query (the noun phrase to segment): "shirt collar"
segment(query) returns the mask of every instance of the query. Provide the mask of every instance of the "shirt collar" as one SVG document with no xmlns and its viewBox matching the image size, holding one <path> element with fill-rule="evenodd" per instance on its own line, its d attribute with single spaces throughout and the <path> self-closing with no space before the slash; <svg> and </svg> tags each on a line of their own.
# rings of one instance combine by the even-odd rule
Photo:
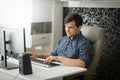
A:
<svg viewBox="0 0 120 80">
<path fill-rule="evenodd" d="M 82 32 L 80 30 L 80 33 L 74 36 L 72 40 L 79 39 L 83 38 L 82 37 Z M 69 37 L 69 39 L 70 39 L 70 38 Z"/>
</svg>

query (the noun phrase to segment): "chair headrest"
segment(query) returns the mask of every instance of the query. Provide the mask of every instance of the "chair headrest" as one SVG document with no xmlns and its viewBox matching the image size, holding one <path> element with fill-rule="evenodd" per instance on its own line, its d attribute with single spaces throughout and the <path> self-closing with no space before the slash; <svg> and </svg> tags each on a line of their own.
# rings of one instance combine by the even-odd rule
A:
<svg viewBox="0 0 120 80">
<path fill-rule="evenodd" d="M 97 41 L 97 40 L 101 40 L 100 37 L 101 39 L 104 34 L 104 30 L 102 28 L 95 26 L 87 26 L 83 25 L 81 29 L 82 34 L 89 40 L 93 43 Z"/>
</svg>

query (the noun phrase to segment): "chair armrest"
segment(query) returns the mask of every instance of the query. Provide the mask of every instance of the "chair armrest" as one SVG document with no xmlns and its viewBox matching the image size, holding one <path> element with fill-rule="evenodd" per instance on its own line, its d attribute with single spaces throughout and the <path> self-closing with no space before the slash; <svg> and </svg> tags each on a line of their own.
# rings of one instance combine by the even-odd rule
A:
<svg viewBox="0 0 120 80">
<path fill-rule="evenodd" d="M 64 77 L 63 76 L 63 80 L 75 80 L 77 77 L 82 76 L 82 77 L 85 76 L 87 71 L 85 72 L 79 73 L 72 75 Z"/>
</svg>

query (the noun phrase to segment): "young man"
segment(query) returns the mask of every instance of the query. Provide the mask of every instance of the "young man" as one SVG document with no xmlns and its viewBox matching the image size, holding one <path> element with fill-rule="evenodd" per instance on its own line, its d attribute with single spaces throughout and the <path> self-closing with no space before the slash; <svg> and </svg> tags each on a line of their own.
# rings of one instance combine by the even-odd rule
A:
<svg viewBox="0 0 120 80">
<path fill-rule="evenodd" d="M 67 36 L 62 37 L 58 42 L 58 43 L 55 49 L 49 54 L 41 54 L 31 53 L 31 58 L 45 58 L 45 61 L 44 62 L 48 64 L 52 62 L 50 61 L 59 61 L 63 63 L 64 65 L 71 66 L 84 67 L 88 67 L 90 62 L 92 58 L 93 50 L 91 45 L 89 41 L 83 36 L 81 30 L 80 32 L 82 25 L 83 20 L 82 18 L 79 14 L 75 13 L 68 15 L 65 19 L 64 24 L 65 22 L 65 29 Z"/>
</svg>

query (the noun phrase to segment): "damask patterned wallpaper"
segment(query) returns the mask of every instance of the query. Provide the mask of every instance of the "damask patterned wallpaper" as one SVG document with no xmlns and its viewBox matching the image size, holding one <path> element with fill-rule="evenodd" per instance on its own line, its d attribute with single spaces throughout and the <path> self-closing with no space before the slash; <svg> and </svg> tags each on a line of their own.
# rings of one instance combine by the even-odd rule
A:
<svg viewBox="0 0 120 80">
<path fill-rule="evenodd" d="M 101 59 L 96 71 L 97 73 L 96 77 L 95 75 L 95 80 L 120 80 L 120 51 L 120 8 L 90 8 L 82 7 L 84 8 L 78 7 L 64 7 L 63 10 L 63 17 L 64 19 L 66 15 L 70 13 L 76 13 L 80 14 L 83 18 L 84 20 L 84 24 L 93 26 L 97 26 L 102 27 L 105 31 L 106 36 L 104 49 L 102 58 Z M 64 28 L 63 27 L 63 37 L 65 34 Z"/>
</svg>

